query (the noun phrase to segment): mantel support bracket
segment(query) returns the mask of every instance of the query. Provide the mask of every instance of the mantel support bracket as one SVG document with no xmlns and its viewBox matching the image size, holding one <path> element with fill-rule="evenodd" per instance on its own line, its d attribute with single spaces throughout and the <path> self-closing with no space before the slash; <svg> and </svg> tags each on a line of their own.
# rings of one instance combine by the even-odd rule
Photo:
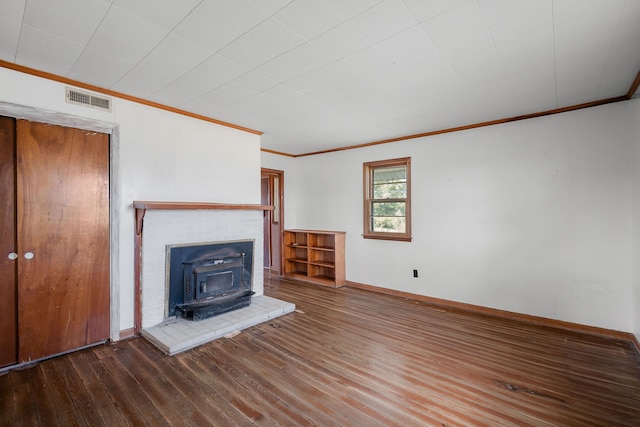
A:
<svg viewBox="0 0 640 427">
<path fill-rule="evenodd" d="M 144 217 L 146 213 L 146 209 L 142 208 L 135 208 L 135 222 L 136 220 L 135 232 L 136 236 L 141 236 L 142 234 L 142 230 Z"/>
</svg>

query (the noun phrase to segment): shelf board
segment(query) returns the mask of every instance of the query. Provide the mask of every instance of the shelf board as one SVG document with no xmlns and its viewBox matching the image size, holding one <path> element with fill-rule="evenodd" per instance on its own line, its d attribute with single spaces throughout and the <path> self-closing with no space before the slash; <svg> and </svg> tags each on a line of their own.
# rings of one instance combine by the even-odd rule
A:
<svg viewBox="0 0 640 427">
<path fill-rule="evenodd" d="M 317 234 L 328 235 L 334 235 L 339 234 L 343 235 L 347 233 L 344 231 L 340 231 L 320 230 L 298 229 L 288 229 L 284 231 L 299 233 Z"/>
<path fill-rule="evenodd" d="M 308 262 L 308 260 L 303 258 L 286 258 L 286 260 L 291 262 L 298 263 L 302 263 L 307 264 Z"/>
<path fill-rule="evenodd" d="M 331 268 L 335 268 L 335 263 L 331 262 L 323 261 L 309 261 L 310 266 L 311 265 L 325 267 Z"/>
<path fill-rule="evenodd" d="M 329 276 L 323 275 L 315 275 L 313 276 L 308 276 L 309 279 L 321 284 L 331 286 L 335 286 L 335 278 Z"/>
<path fill-rule="evenodd" d="M 303 280 L 307 280 L 307 274 L 304 272 L 289 272 L 285 274 L 285 277 L 293 279 Z"/>
<path fill-rule="evenodd" d="M 334 252 L 335 250 L 335 248 L 333 247 L 323 247 L 313 246 L 309 248 L 313 250 L 324 251 L 329 251 Z"/>
</svg>

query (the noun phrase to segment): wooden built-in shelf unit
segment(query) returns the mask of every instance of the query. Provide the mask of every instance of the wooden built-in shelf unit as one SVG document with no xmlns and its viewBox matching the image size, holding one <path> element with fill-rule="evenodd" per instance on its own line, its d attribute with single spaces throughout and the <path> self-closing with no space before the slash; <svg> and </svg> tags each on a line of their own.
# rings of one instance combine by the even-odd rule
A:
<svg viewBox="0 0 640 427">
<path fill-rule="evenodd" d="M 345 232 L 337 231 L 326 231 L 293 229 L 284 231 L 284 249 L 285 277 L 293 279 L 301 280 L 332 287 L 342 287 L 345 283 Z"/>
</svg>

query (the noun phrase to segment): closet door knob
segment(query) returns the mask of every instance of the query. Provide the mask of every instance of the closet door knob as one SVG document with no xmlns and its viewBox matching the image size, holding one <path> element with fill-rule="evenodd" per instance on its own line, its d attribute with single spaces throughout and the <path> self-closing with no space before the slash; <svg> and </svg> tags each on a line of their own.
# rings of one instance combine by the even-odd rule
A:
<svg viewBox="0 0 640 427">
<path fill-rule="evenodd" d="M 8 254 L 8 258 L 11 260 L 14 260 L 18 258 L 18 254 L 14 252 L 12 252 Z"/>
<path fill-rule="evenodd" d="M 27 252 L 24 254 L 24 258 L 29 260 L 33 258 L 35 257 L 33 256 L 35 256 L 33 252 Z"/>
</svg>

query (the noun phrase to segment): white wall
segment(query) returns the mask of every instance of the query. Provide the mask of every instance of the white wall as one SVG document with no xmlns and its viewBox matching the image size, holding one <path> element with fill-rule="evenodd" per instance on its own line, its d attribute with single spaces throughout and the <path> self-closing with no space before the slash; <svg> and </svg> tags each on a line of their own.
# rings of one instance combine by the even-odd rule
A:
<svg viewBox="0 0 640 427">
<path fill-rule="evenodd" d="M 304 200 L 304 182 L 299 179 L 300 174 L 298 171 L 299 162 L 295 158 L 263 152 L 261 154 L 261 167 L 276 170 L 284 171 L 284 215 L 286 227 L 292 228 L 291 224 L 296 224 L 299 222 L 297 216 L 297 200 Z"/>
<path fill-rule="evenodd" d="M 32 107 L 59 121 L 61 113 L 113 127 L 118 137 L 112 157 L 112 186 L 116 187 L 116 197 L 112 198 L 112 222 L 119 229 L 113 234 L 112 247 L 117 248 L 117 257 L 112 261 L 118 270 L 112 273 L 119 296 L 119 314 L 115 326 L 119 331 L 133 327 L 133 302 L 134 288 L 133 257 L 134 215 L 132 205 L 133 200 L 192 201 L 249 204 L 260 204 L 260 136 L 179 115 L 117 98 L 113 98 L 113 112 L 105 112 L 65 103 L 65 85 L 5 69 L 0 67 L 0 102 Z M 262 244 L 257 244 L 256 250 L 261 250 Z"/>
<path fill-rule="evenodd" d="M 629 102 L 461 132 L 323 155 L 297 158 L 295 168 L 285 171 L 285 204 L 296 213 L 286 212 L 285 227 L 343 230 L 347 232 L 347 280 L 445 299 L 628 332 L 633 330 L 632 299 L 631 146 Z M 412 156 L 413 243 L 362 239 L 362 162 Z M 263 155 L 262 167 L 272 167 L 272 159 Z M 412 269 L 419 269 L 419 278 L 412 278 Z"/>
<path fill-rule="evenodd" d="M 633 159 L 634 170 L 633 187 L 633 198 L 634 202 L 633 213 L 633 254 L 632 258 L 633 270 L 633 293 L 634 333 L 640 342 L 640 99 L 635 99 L 630 102 L 631 106 L 630 116 L 633 127 L 632 139 L 634 144 L 635 151 Z"/>
</svg>

